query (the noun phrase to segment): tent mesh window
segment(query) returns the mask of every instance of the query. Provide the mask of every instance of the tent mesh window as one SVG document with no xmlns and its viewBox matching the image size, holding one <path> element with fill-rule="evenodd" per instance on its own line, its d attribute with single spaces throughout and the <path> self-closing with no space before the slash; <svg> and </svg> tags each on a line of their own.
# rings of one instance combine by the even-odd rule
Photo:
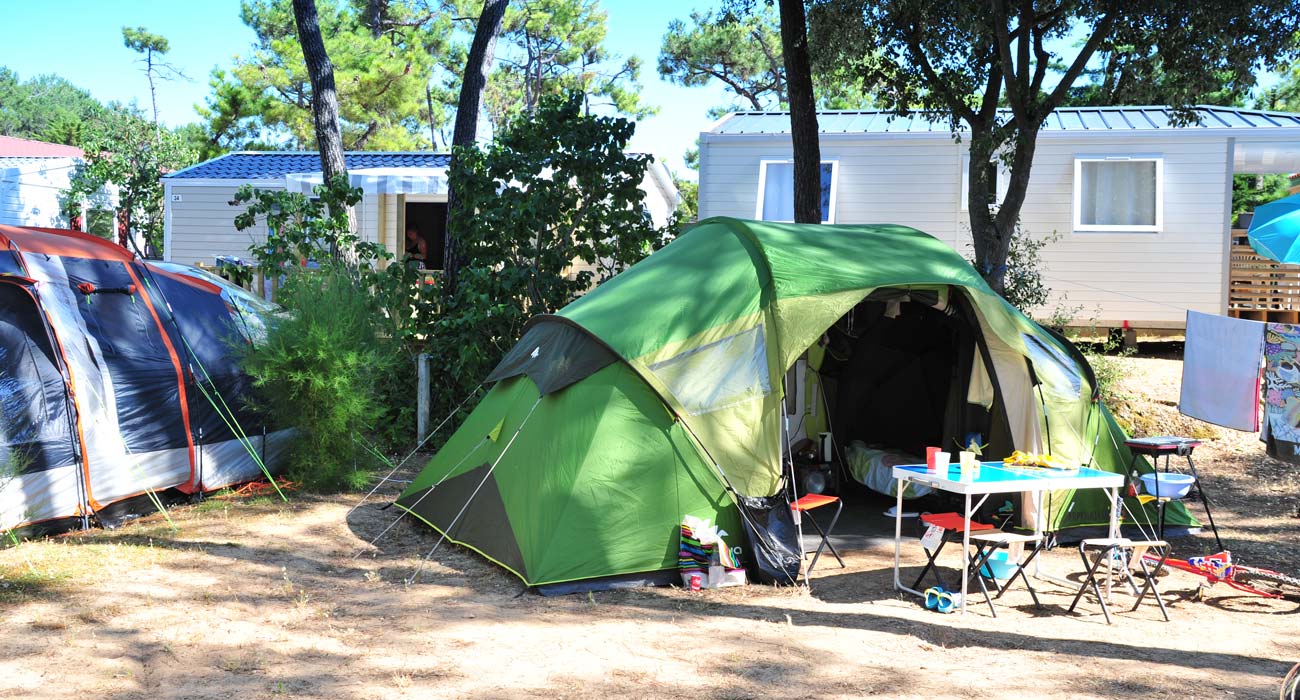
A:
<svg viewBox="0 0 1300 700">
<path fill-rule="evenodd" d="M 1021 334 L 1036 371 L 1041 377 L 1050 373 L 1057 379 L 1050 384 L 1060 392 L 1068 387 L 1070 398 L 1078 398 L 1082 393 L 1082 376 L 1075 362 L 1062 351 L 1039 338 L 1029 334 Z"/>
<path fill-rule="evenodd" d="M 703 415 L 767 396 L 771 391 L 763 323 L 756 326 L 708 344 L 690 349 L 648 367 L 663 382 L 690 415 Z"/>
</svg>

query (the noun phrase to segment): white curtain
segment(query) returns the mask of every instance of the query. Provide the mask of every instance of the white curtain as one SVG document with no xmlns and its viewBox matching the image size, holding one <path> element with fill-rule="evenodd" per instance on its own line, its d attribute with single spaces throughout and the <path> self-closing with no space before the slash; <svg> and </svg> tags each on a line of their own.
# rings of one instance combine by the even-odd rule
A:
<svg viewBox="0 0 1300 700">
<path fill-rule="evenodd" d="M 763 186 L 762 209 L 760 217 L 762 221 L 794 222 L 794 167 L 792 162 L 764 162 L 765 172 Z M 833 183 L 834 164 L 830 162 L 821 162 L 821 191 L 822 223 L 829 222 L 831 204 L 830 200 Z"/>
<path fill-rule="evenodd" d="M 1154 226 L 1156 222 L 1156 162 L 1147 160 L 1131 161 L 1116 160 L 1112 161 L 1085 161 L 1081 163 L 1081 181 L 1080 223 L 1084 225 L 1137 226 Z"/>
<path fill-rule="evenodd" d="M 794 186 L 793 163 L 766 163 L 766 170 L 763 196 L 762 221 L 794 221 Z"/>
</svg>

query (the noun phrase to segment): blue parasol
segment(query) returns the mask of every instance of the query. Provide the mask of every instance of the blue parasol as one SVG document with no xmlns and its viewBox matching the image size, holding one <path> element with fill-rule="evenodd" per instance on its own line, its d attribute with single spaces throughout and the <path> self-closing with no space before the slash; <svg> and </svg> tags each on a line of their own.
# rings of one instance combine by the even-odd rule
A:
<svg viewBox="0 0 1300 700">
<path fill-rule="evenodd" d="M 1300 193 L 1255 208 L 1252 222 L 1248 230 L 1248 236 L 1251 247 L 1262 256 L 1283 263 L 1300 263 Z"/>
</svg>

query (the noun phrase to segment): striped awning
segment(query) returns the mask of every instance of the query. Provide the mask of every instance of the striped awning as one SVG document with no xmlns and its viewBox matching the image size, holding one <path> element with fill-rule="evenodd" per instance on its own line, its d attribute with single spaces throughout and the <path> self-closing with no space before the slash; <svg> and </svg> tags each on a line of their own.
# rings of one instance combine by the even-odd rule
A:
<svg viewBox="0 0 1300 700">
<path fill-rule="evenodd" d="M 365 194 L 447 194 L 447 177 L 445 168 L 435 167 L 377 167 L 352 170 L 348 173 L 352 186 L 361 188 Z M 290 173 L 285 175 L 285 187 L 287 191 L 311 194 L 314 188 L 323 182 L 322 173 L 318 171 L 309 173 Z"/>
</svg>

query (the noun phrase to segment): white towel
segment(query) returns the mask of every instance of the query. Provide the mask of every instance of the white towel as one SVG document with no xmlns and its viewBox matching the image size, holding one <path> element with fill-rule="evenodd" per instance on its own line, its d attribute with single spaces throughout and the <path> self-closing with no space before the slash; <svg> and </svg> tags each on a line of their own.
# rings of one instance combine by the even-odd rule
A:
<svg viewBox="0 0 1300 700">
<path fill-rule="evenodd" d="M 1188 311 L 1187 316 L 1182 382 L 1179 410 L 1185 415 L 1225 427 L 1252 432 L 1259 429 L 1259 379 L 1266 323 Z"/>
</svg>

